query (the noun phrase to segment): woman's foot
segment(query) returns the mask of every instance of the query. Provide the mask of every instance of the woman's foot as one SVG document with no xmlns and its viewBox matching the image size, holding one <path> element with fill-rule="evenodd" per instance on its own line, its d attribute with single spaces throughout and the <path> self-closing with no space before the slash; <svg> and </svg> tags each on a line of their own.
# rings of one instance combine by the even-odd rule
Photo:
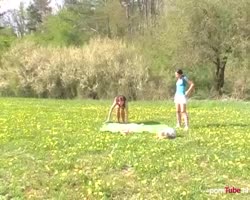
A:
<svg viewBox="0 0 250 200">
<path fill-rule="evenodd" d="M 181 128 L 181 126 L 182 125 L 178 124 L 177 123 L 176 128 Z"/>
</svg>

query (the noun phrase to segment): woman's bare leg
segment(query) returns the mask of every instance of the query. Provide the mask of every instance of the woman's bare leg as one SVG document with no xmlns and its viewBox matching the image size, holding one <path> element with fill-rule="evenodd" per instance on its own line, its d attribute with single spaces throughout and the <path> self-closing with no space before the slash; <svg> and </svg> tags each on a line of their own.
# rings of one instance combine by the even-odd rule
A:
<svg viewBox="0 0 250 200">
<path fill-rule="evenodd" d="M 121 114 L 122 122 L 125 123 L 125 112 L 124 108 L 121 108 L 121 112 L 120 110 Z"/>
<path fill-rule="evenodd" d="M 181 111 L 183 119 L 184 119 L 185 129 L 188 129 L 189 125 L 189 121 L 188 114 L 186 110 L 187 110 L 186 105 L 187 104 L 181 104 Z"/>
<path fill-rule="evenodd" d="M 181 109 L 180 104 L 176 104 L 176 116 L 177 122 L 176 126 L 179 127 L 181 126 Z"/>
</svg>

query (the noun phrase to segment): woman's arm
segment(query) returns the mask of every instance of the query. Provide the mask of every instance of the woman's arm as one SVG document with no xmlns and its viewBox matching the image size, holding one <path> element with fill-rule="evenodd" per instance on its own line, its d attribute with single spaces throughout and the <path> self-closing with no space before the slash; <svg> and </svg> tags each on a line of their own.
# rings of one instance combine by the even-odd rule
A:
<svg viewBox="0 0 250 200">
<path fill-rule="evenodd" d="M 111 115 L 115 106 L 116 106 L 116 99 L 114 99 L 114 101 L 112 105 L 109 110 L 108 116 L 106 122 L 109 122 L 111 117 Z"/>
<path fill-rule="evenodd" d="M 128 123 L 128 103 L 126 101 L 125 108 L 125 123 Z"/>
<path fill-rule="evenodd" d="M 188 80 L 188 83 L 189 87 L 187 91 L 185 93 L 186 96 L 189 96 L 192 91 L 193 91 L 194 87 L 194 83 L 190 80 Z"/>
</svg>

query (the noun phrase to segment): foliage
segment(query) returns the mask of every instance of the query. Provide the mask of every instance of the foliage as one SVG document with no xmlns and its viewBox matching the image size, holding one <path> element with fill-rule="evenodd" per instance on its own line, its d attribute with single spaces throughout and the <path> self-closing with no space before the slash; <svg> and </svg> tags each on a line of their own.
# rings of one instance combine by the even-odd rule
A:
<svg viewBox="0 0 250 200">
<path fill-rule="evenodd" d="M 10 28 L 3 28 L 5 29 L 0 29 L 0 51 L 6 50 L 4 51 L 6 51 L 8 47 L 10 47 L 12 42 L 15 41 L 16 38 L 14 33 L 13 32 Z"/>
<path fill-rule="evenodd" d="M 15 35 L 11 29 L 9 28 L 3 28 L 1 29 L 0 27 L 0 68 L 2 64 L 1 60 L 2 56 L 4 53 L 5 52 L 10 48 L 12 44 L 16 39 Z"/>
<path fill-rule="evenodd" d="M 29 32 L 33 32 L 37 31 L 39 27 L 46 17 L 51 14 L 52 10 L 52 8 L 48 5 L 50 4 L 50 0 L 33 0 L 31 4 L 28 6 L 27 11 L 28 18 L 27 19 L 27 30 L 28 28 Z"/>
<path fill-rule="evenodd" d="M 174 80 L 173 73 L 176 68 L 182 68 L 187 75 L 195 82 L 196 88 L 195 98 L 233 97 L 234 98 L 249 99 L 250 94 L 249 84 L 246 76 L 249 72 L 250 27 L 249 22 L 250 5 L 248 0 L 227 1 L 211 0 L 178 0 L 174 1 L 158 0 L 137 1 L 127 0 L 116 1 L 112 0 L 103 1 L 99 0 L 92 1 L 86 0 L 67 0 L 63 6 L 56 12 L 51 13 L 48 0 L 34 0 L 26 11 L 21 5 L 19 11 L 12 12 L 13 15 L 8 26 L 11 25 L 13 33 L 23 37 L 22 41 L 31 41 L 48 48 L 57 47 L 70 47 L 65 52 L 69 53 L 74 46 L 81 48 L 94 38 L 98 37 L 122 40 L 137 54 L 141 56 L 145 67 L 144 71 L 149 71 L 147 82 L 147 92 L 140 90 L 140 98 L 145 99 L 152 97 L 156 99 L 172 97 L 174 88 Z M 7 43 L 2 41 L 6 41 L 6 36 L 0 40 L 0 45 L 10 45 L 12 38 L 8 36 Z M 7 25 L 3 25 L 4 31 L 8 30 Z M 14 78 L 11 83 L 16 83 Z"/>
<path fill-rule="evenodd" d="M 74 25 L 74 20 L 78 17 L 73 13 L 66 10 L 62 10 L 59 14 L 55 15 L 48 16 L 38 31 L 32 35 L 28 36 L 29 39 L 45 46 L 49 45 L 58 46 L 80 46 L 85 42 L 89 40 L 89 36 L 84 34 L 80 34 L 79 28 L 75 23 Z"/>
<path fill-rule="evenodd" d="M 175 24 L 176 19 L 174 18 L 173 23 L 175 27 L 174 29 L 179 31 L 181 34 L 174 35 L 175 41 L 179 39 L 181 43 L 180 47 L 177 52 L 177 55 L 181 55 L 179 60 L 185 65 L 194 65 L 198 66 L 205 65 L 213 67 L 214 75 L 214 89 L 221 95 L 223 94 L 223 90 L 225 78 L 225 71 L 228 61 L 233 57 L 232 53 L 238 49 L 238 46 L 241 40 L 250 42 L 248 37 L 239 31 L 240 27 L 239 23 L 247 19 L 245 14 L 249 6 L 248 2 L 243 0 L 240 5 L 238 2 L 230 1 L 225 2 L 223 1 L 185 1 L 179 0 L 174 5 L 175 9 L 167 14 L 171 17 L 177 17 L 178 25 Z M 242 4 L 246 6 L 243 9 Z"/>
<path fill-rule="evenodd" d="M 66 48 L 40 47 L 32 43 L 28 42 L 13 46 L 8 53 L 3 56 L 3 67 L 1 71 L 1 88 L 2 94 L 10 94 L 26 96 L 52 97 L 57 98 L 90 97 L 93 98 L 103 98 L 112 97 L 120 93 L 126 95 L 130 99 L 136 99 L 144 90 L 148 75 L 146 64 L 142 57 L 138 55 L 134 48 L 128 48 L 125 43 L 118 40 L 113 40 L 101 38 L 92 39 L 89 44 L 81 48 Z"/>
</svg>

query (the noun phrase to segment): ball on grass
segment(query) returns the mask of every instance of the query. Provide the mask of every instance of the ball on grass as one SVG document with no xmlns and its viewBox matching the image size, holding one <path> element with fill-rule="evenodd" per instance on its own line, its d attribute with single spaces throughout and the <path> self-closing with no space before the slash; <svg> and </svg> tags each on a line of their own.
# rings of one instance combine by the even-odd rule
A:
<svg viewBox="0 0 250 200">
<path fill-rule="evenodd" d="M 176 138 L 176 130 L 172 128 L 168 128 L 161 130 L 158 134 L 157 132 L 157 137 L 161 139 L 168 138 L 168 139 L 172 139 Z"/>
</svg>

